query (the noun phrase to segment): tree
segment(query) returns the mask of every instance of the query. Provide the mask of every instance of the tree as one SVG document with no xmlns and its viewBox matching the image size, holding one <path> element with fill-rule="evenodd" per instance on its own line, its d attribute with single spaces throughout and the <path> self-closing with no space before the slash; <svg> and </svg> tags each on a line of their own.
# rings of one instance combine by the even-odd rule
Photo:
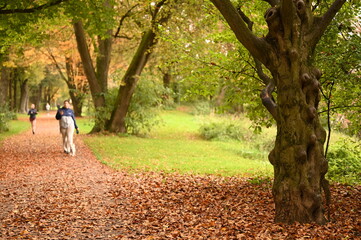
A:
<svg viewBox="0 0 361 240">
<path fill-rule="evenodd" d="M 69 0 L 39 1 L 34 1 L 28 2 L 19 0 L 3 1 L 0 8 L 0 54 L 5 56 L 9 54 L 21 53 L 25 47 L 30 45 L 37 46 L 46 36 L 46 27 L 52 24 L 48 23 L 53 21 L 58 12 L 56 7 Z M 25 111 L 28 99 L 29 87 L 39 79 L 38 76 L 33 75 L 32 68 L 30 63 L 23 63 L 19 65 L 10 64 L 11 68 L 6 66 L 10 62 L 14 61 L 15 57 L 7 61 L 5 57 L 1 61 L 3 75 L 9 77 L 9 93 L 6 100 L 10 100 L 10 105 L 12 109 L 18 108 L 17 99 L 18 84 L 21 83 L 21 95 L 20 99 L 21 111 Z M 26 78 L 28 74 L 32 79 Z"/>
<path fill-rule="evenodd" d="M 72 54 L 64 57 L 65 67 L 62 67 L 52 52 L 48 48 L 48 52 L 59 74 L 61 79 L 65 82 L 69 90 L 69 94 L 72 101 L 73 108 L 75 116 L 79 117 L 82 116 L 82 110 L 83 104 L 85 100 L 86 95 L 88 92 L 88 83 L 86 79 L 81 61 L 73 56 Z M 64 75 L 63 68 L 65 68 L 65 73 Z"/>
<path fill-rule="evenodd" d="M 272 190 L 276 207 L 275 221 L 288 223 L 299 222 L 315 222 L 321 224 L 325 223 L 322 189 L 328 199 L 329 195 L 329 187 L 325 176 L 328 164 L 324 156 L 323 147 L 327 134 L 321 125 L 317 112 L 320 99 L 320 83 L 321 71 L 314 67 L 313 54 L 316 46 L 332 19 L 344 4 L 346 0 L 335 0 L 325 13 L 319 17 L 314 15 L 313 8 L 318 5 L 312 5 L 312 1 L 305 0 L 267 0 L 271 7 L 264 13 L 268 28 L 268 33 L 266 37 L 257 37 L 246 24 L 247 18 L 240 8 L 236 9 L 229 0 L 210 0 L 223 16 L 242 45 L 251 53 L 255 60 L 264 65 L 269 71 L 271 76 L 264 75 L 260 65 L 259 74 L 267 86 L 261 93 L 261 99 L 263 104 L 271 114 L 277 125 L 277 135 L 274 148 L 269 155 L 269 159 L 274 168 L 274 181 Z M 277 89 L 277 98 L 273 100 L 272 93 Z"/>
<path fill-rule="evenodd" d="M 141 41 L 133 58 L 122 80 L 122 83 L 120 87 L 115 105 L 112 112 L 110 120 L 107 125 L 107 129 L 112 132 L 126 133 L 126 126 L 125 119 L 130 103 L 133 94 L 140 75 L 148 60 L 150 56 L 157 41 L 156 36 L 156 31 L 158 26 L 164 24 L 168 20 L 170 16 L 170 12 L 163 14 L 164 15 L 159 14 L 162 8 L 164 9 L 164 5 L 167 0 L 162 0 L 155 4 L 154 9 L 151 14 L 151 23 L 148 30 L 143 34 Z M 162 16 L 160 18 L 158 14 Z"/>
</svg>

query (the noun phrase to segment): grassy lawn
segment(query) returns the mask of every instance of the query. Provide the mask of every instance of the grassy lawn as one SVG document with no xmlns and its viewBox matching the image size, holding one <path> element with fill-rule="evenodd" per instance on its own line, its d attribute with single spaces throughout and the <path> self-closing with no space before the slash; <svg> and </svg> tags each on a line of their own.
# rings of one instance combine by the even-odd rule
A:
<svg viewBox="0 0 361 240">
<path fill-rule="evenodd" d="M 1 133 L 0 134 L 0 142 L 6 138 L 13 135 L 18 134 L 31 128 L 29 122 L 16 120 L 11 120 L 9 124 L 9 131 Z"/>
<path fill-rule="evenodd" d="M 85 142 L 93 151 L 97 158 L 105 164 L 117 169 L 126 169 L 134 171 L 150 171 L 177 172 L 187 174 L 212 174 L 228 176 L 233 176 L 237 175 L 246 176 L 271 176 L 273 171 L 271 165 L 266 159 L 268 152 L 258 151 L 253 145 L 248 142 L 230 141 L 225 142 L 215 141 L 208 141 L 201 139 L 197 132 L 200 126 L 202 119 L 183 112 L 169 111 L 162 114 L 163 124 L 155 128 L 147 138 L 134 137 L 104 136 L 101 135 L 85 137 Z M 80 127 L 87 128 L 86 123 L 80 120 Z"/>
</svg>

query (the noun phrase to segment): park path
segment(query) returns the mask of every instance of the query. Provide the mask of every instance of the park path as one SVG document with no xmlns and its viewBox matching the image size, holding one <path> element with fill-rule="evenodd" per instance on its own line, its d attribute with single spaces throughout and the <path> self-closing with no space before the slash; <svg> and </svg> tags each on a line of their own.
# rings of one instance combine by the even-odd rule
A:
<svg viewBox="0 0 361 240">
<path fill-rule="evenodd" d="M 316 226 L 311 224 L 288 226 L 273 223 L 274 210 L 271 194 L 271 182 L 261 181 L 253 184 L 242 178 L 226 178 L 214 176 L 202 176 L 155 173 L 148 172 L 130 173 L 112 170 L 99 162 L 81 140 L 89 136 L 75 134 L 75 141 L 77 148 L 77 156 L 73 157 L 63 153 L 58 125 L 53 113 L 38 115 L 36 135 L 32 134 L 30 129 L 23 133 L 6 139 L 0 146 L 0 240 L 17 239 L 170 239 L 324 239 L 354 239 L 361 237 L 360 202 L 358 198 L 361 191 L 360 187 L 335 186 L 332 191 L 335 199 L 331 216 L 336 220 L 324 226 Z"/>
<path fill-rule="evenodd" d="M 109 182 L 114 172 L 98 162 L 90 151 L 84 144 L 79 135 L 75 135 L 75 142 L 77 149 L 77 156 L 73 157 L 64 153 L 62 149 L 62 143 L 58 122 L 55 118 L 55 112 L 40 114 L 37 118 L 37 127 L 36 134 L 32 134 L 30 129 L 22 134 L 14 136 L 5 140 L 0 148 L 0 214 L 1 226 L 0 236 L 7 237 L 38 236 L 49 236 L 51 240 L 53 235 L 65 236 L 68 228 L 70 237 L 72 233 L 71 224 L 77 225 L 76 221 L 83 216 L 96 217 L 96 212 L 104 212 L 106 207 L 110 205 L 105 193 L 109 190 Z M 63 224 L 63 228 L 57 224 Z"/>
</svg>

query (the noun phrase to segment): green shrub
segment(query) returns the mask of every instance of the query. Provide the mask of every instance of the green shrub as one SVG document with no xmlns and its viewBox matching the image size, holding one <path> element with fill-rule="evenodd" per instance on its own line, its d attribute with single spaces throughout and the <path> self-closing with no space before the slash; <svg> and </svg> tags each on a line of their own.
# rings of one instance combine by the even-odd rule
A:
<svg viewBox="0 0 361 240">
<path fill-rule="evenodd" d="M 2 106 L 0 106 L 0 133 L 3 132 L 5 132 L 9 130 L 9 121 L 12 120 L 16 119 L 16 114 L 13 112 L 8 110 L 8 106 L 6 105 Z"/>
<path fill-rule="evenodd" d="M 192 109 L 191 114 L 196 115 L 209 115 L 212 111 L 212 106 L 210 102 L 208 101 L 197 101 L 192 104 Z"/>
<path fill-rule="evenodd" d="M 361 184 L 361 144 L 348 138 L 345 138 L 338 141 L 331 147 L 330 151 L 327 156 L 329 163 L 328 177 L 333 181 L 342 183 L 351 184 Z"/>
<path fill-rule="evenodd" d="M 251 136 L 252 132 L 248 130 L 250 129 L 244 127 L 240 121 L 229 119 L 221 119 L 217 120 L 213 120 L 213 121 L 202 124 L 199 131 L 200 131 L 200 135 L 207 140 L 219 140 L 221 141 L 234 139 L 232 140 L 247 140 L 251 138 Z"/>
<path fill-rule="evenodd" d="M 129 108 L 128 113 L 125 120 L 128 133 L 135 135 L 143 135 L 149 133 L 155 125 L 159 124 L 160 120 L 158 110 L 165 102 L 164 96 L 170 93 L 163 86 L 163 85 L 155 81 L 145 78 L 140 80 L 137 86 L 131 101 Z"/>
</svg>

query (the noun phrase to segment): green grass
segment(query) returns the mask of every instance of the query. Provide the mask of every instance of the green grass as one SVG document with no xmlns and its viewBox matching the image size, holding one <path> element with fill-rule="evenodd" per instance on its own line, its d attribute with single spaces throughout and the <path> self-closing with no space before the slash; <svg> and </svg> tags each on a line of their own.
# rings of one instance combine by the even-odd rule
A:
<svg viewBox="0 0 361 240">
<path fill-rule="evenodd" d="M 81 117 L 77 118 L 76 117 L 76 122 L 79 128 L 80 133 L 83 134 L 89 133 L 91 131 L 93 124 L 90 120 L 89 118 Z"/>
<path fill-rule="evenodd" d="M 268 153 L 258 151 L 247 142 L 229 141 L 225 142 L 215 141 L 207 141 L 202 139 L 197 132 L 200 126 L 202 119 L 183 112 L 169 111 L 162 114 L 163 124 L 153 129 L 152 133 L 146 138 L 135 137 L 103 136 L 91 136 L 85 138 L 85 142 L 89 146 L 100 161 L 116 169 L 125 169 L 135 171 L 151 171 L 174 172 L 185 174 L 213 174 L 227 176 L 234 176 L 236 175 L 249 176 L 259 175 L 264 176 L 271 176 L 272 172 L 271 164 L 265 158 Z M 252 157 L 245 157 L 245 152 L 253 156 L 252 152 L 259 155 L 259 160 Z"/>
<path fill-rule="evenodd" d="M 27 130 L 30 129 L 30 123 L 25 121 L 13 120 L 9 122 L 9 131 L 1 133 L 0 134 L 0 142 L 4 140 L 4 139 L 13 135 L 18 134 Z"/>
</svg>

